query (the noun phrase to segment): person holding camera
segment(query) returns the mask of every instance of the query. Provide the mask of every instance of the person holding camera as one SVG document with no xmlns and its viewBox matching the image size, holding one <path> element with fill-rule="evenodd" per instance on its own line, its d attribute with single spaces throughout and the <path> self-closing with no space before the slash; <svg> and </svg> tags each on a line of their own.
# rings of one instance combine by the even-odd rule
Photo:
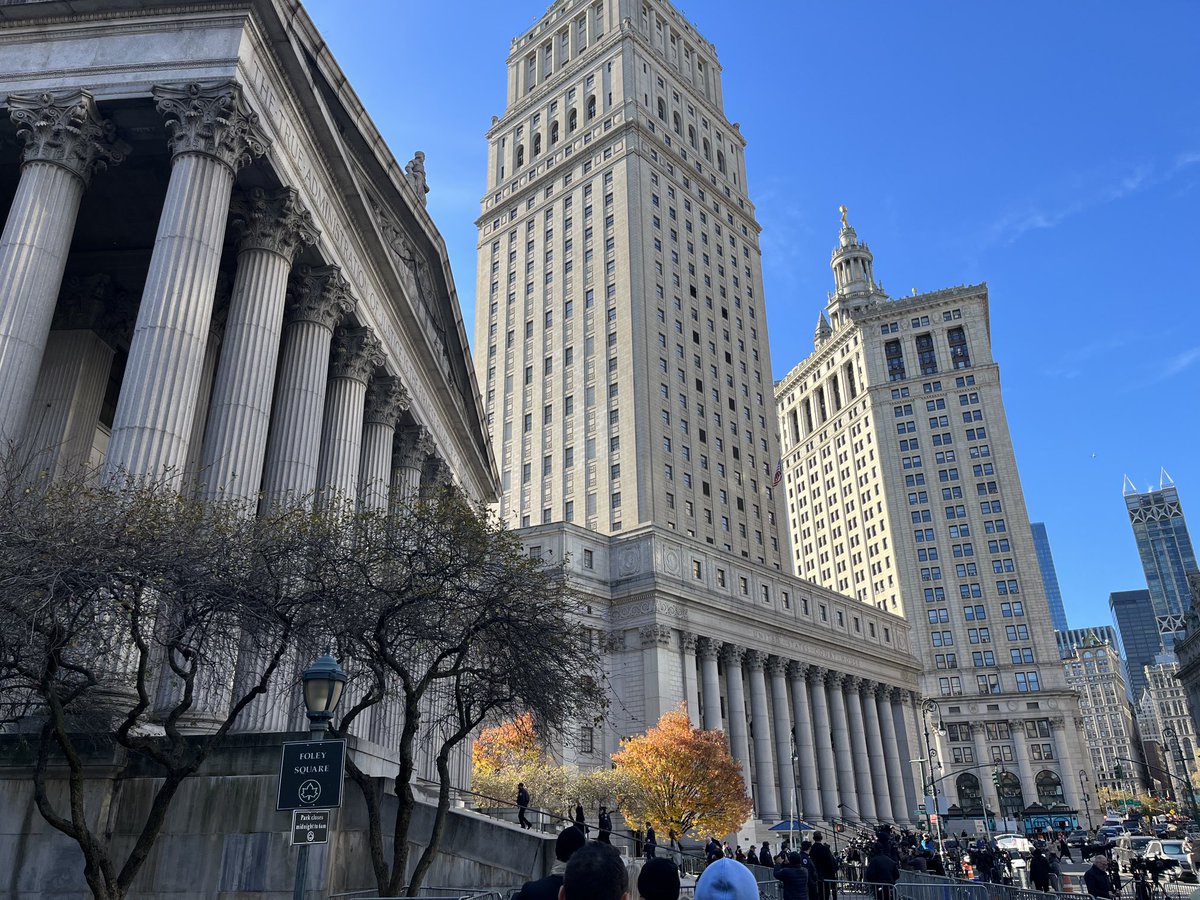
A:
<svg viewBox="0 0 1200 900">
<path fill-rule="evenodd" d="M 1115 893 L 1120 890 L 1119 882 L 1115 885 L 1108 872 L 1109 858 L 1102 854 L 1096 854 L 1092 860 L 1092 866 L 1084 873 L 1084 883 L 1088 894 L 1094 897 L 1113 898 Z"/>
</svg>

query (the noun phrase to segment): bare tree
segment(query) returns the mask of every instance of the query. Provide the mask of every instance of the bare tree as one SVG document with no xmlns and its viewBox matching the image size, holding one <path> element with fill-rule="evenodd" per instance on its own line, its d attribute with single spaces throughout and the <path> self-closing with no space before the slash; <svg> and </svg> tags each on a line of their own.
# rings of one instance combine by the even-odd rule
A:
<svg viewBox="0 0 1200 900">
<path fill-rule="evenodd" d="M 327 554 L 313 550 L 334 539 L 322 521 L 296 509 L 256 518 L 240 509 L 192 502 L 148 481 L 97 486 L 81 478 L 30 487 L 23 478 L 8 472 L 0 481 L 0 658 L 0 696 L 7 698 L 3 718 L 35 724 L 35 803 L 44 820 L 80 845 L 86 882 L 97 900 L 124 898 L 151 852 L 179 788 L 221 743 L 247 705 L 266 690 L 289 651 L 310 638 L 312 621 L 321 619 L 328 580 L 319 563 Z M 87 749 L 98 746 L 147 761 L 161 779 L 130 850 L 119 859 L 85 792 Z M 67 807 L 56 806 L 46 785 L 50 771 L 66 764 Z M 234 682 L 234 660 L 249 647 L 262 661 L 254 677 Z M 125 767 L 121 767 L 111 789 L 117 794 Z"/>
<path fill-rule="evenodd" d="M 541 733 L 551 739 L 576 720 L 594 721 L 605 706 L 599 660 L 575 614 L 581 606 L 559 569 L 527 557 L 516 537 L 486 512 L 450 491 L 394 517 L 358 517 L 353 544 L 344 551 L 348 572 L 343 584 L 338 642 L 346 664 L 365 684 L 341 721 L 338 733 L 345 735 L 390 693 L 399 694 L 404 715 L 393 750 L 398 756 L 396 790 L 399 800 L 390 854 L 384 847 L 379 785 L 350 762 L 347 771 L 360 788 L 367 806 L 371 863 L 381 896 L 416 895 L 440 847 L 452 790 L 450 759 L 480 725 L 530 711 Z M 409 837 L 416 803 L 413 787 L 418 746 L 436 747 L 438 798 L 432 831 L 410 877 Z"/>
</svg>

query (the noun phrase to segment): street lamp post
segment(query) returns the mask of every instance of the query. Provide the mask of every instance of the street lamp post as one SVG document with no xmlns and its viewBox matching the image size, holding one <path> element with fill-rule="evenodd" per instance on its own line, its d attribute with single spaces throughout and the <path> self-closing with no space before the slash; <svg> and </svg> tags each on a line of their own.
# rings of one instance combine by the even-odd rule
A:
<svg viewBox="0 0 1200 900">
<path fill-rule="evenodd" d="M 1085 782 L 1089 781 L 1085 770 L 1080 769 L 1078 773 L 1081 789 L 1081 796 L 1084 803 L 1086 816 L 1087 818 L 1089 831 L 1092 829 L 1093 825 L 1090 809 L 1090 798 L 1086 790 Z"/>
<path fill-rule="evenodd" d="M 1195 793 L 1193 789 L 1178 735 L 1173 727 L 1168 725 L 1163 730 L 1163 734 L 1167 741 L 1170 750 L 1174 755 L 1176 767 L 1178 771 L 1178 779 L 1184 786 L 1186 793 L 1185 797 L 1188 809 L 1193 821 L 1198 821 Z"/>
<path fill-rule="evenodd" d="M 347 676 L 330 653 L 326 652 L 309 666 L 302 674 L 303 696 L 310 727 L 310 739 L 316 741 L 323 740 L 345 687 Z M 301 844 L 298 851 L 293 900 L 303 900 L 309 848 L 307 844 Z"/>
<path fill-rule="evenodd" d="M 934 830 L 934 836 L 938 846 L 939 854 L 944 854 L 944 846 L 937 780 L 934 774 L 934 765 L 935 757 L 931 740 L 930 729 L 930 717 L 937 715 L 937 724 L 934 729 L 940 731 L 942 725 L 940 713 L 940 706 L 933 699 L 926 699 L 922 705 L 924 725 L 924 739 L 927 753 L 926 758 L 929 762 L 929 780 L 927 785 L 931 792 L 934 809 L 933 815 L 937 815 L 936 826 Z M 984 812 L 986 822 L 986 808 Z"/>
</svg>

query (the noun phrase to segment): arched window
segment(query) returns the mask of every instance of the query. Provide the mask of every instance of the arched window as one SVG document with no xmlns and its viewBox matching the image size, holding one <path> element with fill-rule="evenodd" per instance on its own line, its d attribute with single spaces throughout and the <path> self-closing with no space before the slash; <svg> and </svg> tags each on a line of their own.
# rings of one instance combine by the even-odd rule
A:
<svg viewBox="0 0 1200 900">
<path fill-rule="evenodd" d="M 1043 770 L 1036 777 L 1036 789 L 1039 803 L 1048 807 L 1064 803 L 1063 789 L 1060 777 L 1055 772 L 1048 770 Z"/>
<path fill-rule="evenodd" d="M 703 152 L 706 159 L 710 161 L 712 160 L 711 151 L 711 145 L 708 139 L 704 138 L 702 141 Z"/>
<path fill-rule="evenodd" d="M 1005 771 L 1000 776 L 998 794 L 1003 813 L 1008 816 L 1017 817 L 1026 806 L 1019 777 L 1015 773 Z"/>
<path fill-rule="evenodd" d="M 516 166 L 520 167 L 524 165 L 525 157 L 524 149 L 523 145 L 518 145 L 516 149 Z"/>
<path fill-rule="evenodd" d="M 726 171 L 725 158 L 722 151 L 718 150 L 717 153 L 717 165 L 719 170 L 723 175 Z"/>
<path fill-rule="evenodd" d="M 662 121 L 666 122 L 666 105 L 664 99 L 658 97 L 657 104 L 657 112 L 658 116 Z"/>
<path fill-rule="evenodd" d="M 672 115 L 673 128 L 676 134 L 682 136 L 681 118 L 678 112 L 674 112 Z"/>
<path fill-rule="evenodd" d="M 596 117 L 596 99 L 594 95 L 588 96 L 586 107 L 586 119 L 590 121 Z"/>
<path fill-rule="evenodd" d="M 958 804 L 964 811 L 973 810 L 978 810 L 982 808 L 982 799 L 979 779 L 973 773 L 963 773 L 956 779 L 956 785 L 958 796 Z"/>
<path fill-rule="evenodd" d="M 696 140 L 696 134 L 694 126 L 690 125 L 688 127 L 688 139 L 691 146 L 695 149 L 697 145 Z"/>
<path fill-rule="evenodd" d="M 572 109 L 568 112 L 567 125 L 568 133 L 573 133 L 577 126 L 577 109 Z"/>
<path fill-rule="evenodd" d="M 558 121 L 554 121 L 550 127 L 550 145 L 553 146 L 558 142 L 560 129 Z"/>
<path fill-rule="evenodd" d="M 532 151 L 532 157 L 536 159 L 541 154 L 542 146 L 542 138 L 541 134 L 536 134 L 533 136 Z"/>
</svg>

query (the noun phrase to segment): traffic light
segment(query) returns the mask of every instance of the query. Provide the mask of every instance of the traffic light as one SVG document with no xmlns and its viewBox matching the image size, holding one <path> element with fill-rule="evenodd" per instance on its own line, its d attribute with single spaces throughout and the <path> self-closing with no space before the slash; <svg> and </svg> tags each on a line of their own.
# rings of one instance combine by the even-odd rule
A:
<svg viewBox="0 0 1200 900">
<path fill-rule="evenodd" d="M 1114 773 L 1115 780 L 1120 781 L 1124 780 L 1125 776 L 1124 773 L 1123 768 L 1119 763 L 1115 766 Z"/>
<path fill-rule="evenodd" d="M 834 824 L 834 830 L 839 833 L 844 832 L 845 828 L 844 824 L 839 821 Z"/>
<path fill-rule="evenodd" d="M 1000 773 L 998 770 L 992 772 L 992 780 L 995 787 L 999 790 L 1000 784 Z"/>
</svg>

